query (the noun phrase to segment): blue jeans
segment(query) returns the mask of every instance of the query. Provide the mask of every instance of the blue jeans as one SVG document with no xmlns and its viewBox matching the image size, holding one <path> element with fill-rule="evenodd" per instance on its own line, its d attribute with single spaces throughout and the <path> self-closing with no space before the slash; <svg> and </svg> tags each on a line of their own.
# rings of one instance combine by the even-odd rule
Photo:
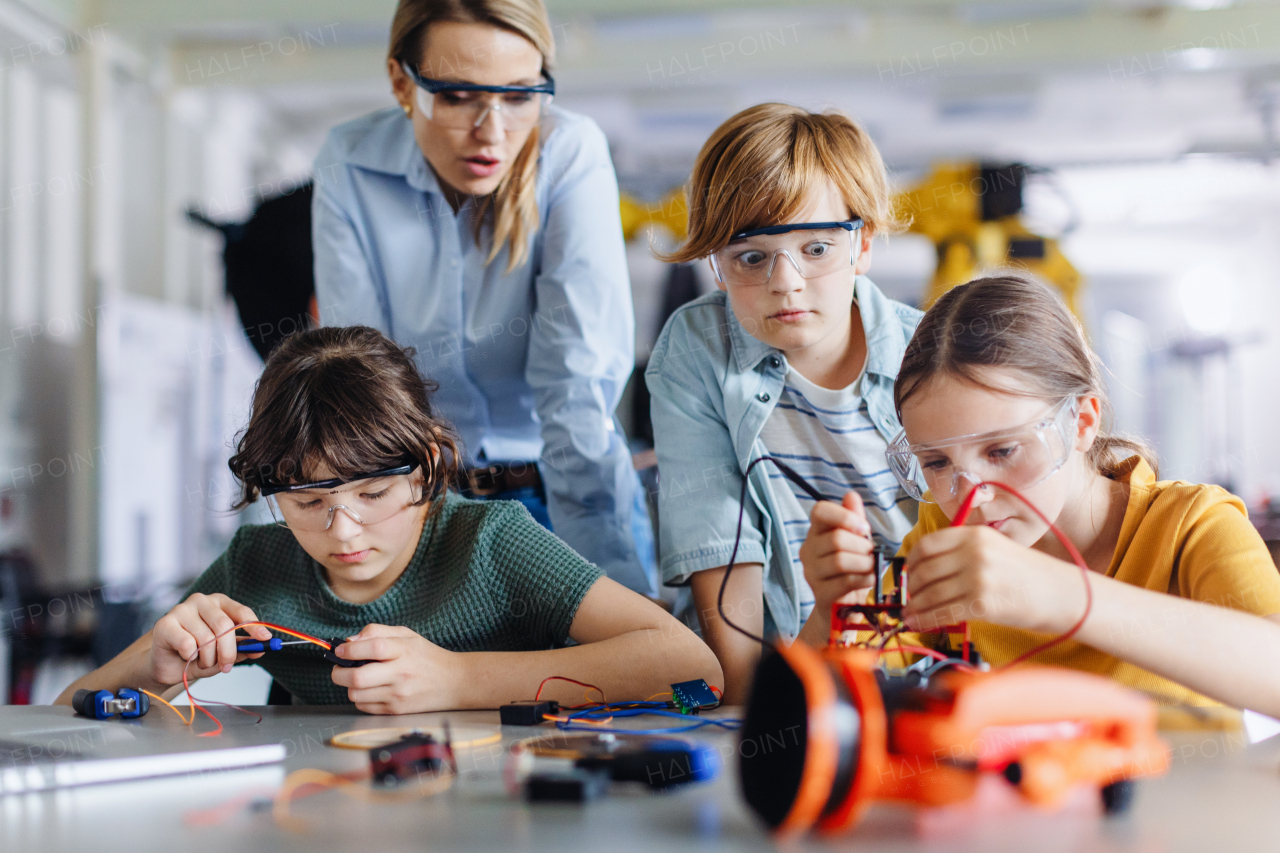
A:
<svg viewBox="0 0 1280 853">
<path fill-rule="evenodd" d="M 631 529 L 639 560 L 647 576 L 656 580 L 656 548 L 644 486 L 637 481 L 631 521 Z M 549 515 L 545 494 L 541 488 L 531 486 L 490 494 L 479 498 L 486 500 L 514 500 L 523 504 L 537 522 L 554 533 Z"/>
</svg>

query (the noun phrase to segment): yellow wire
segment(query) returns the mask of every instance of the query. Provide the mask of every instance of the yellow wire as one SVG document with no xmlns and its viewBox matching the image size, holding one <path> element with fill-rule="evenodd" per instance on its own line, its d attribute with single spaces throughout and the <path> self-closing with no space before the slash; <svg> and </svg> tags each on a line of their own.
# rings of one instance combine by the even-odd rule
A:
<svg viewBox="0 0 1280 853">
<path fill-rule="evenodd" d="M 658 697 L 663 696 L 670 696 L 673 694 L 669 691 L 663 692 L 656 693 L 642 701 L 650 701 Z"/>
<path fill-rule="evenodd" d="M 181 712 L 172 704 L 160 696 L 144 689 L 139 688 L 141 692 L 164 704 L 177 714 L 184 724 L 188 726 L 193 725 L 195 714 L 195 709 L 193 705 L 190 722 L 185 715 Z"/>
<path fill-rule="evenodd" d="M 329 745 L 338 748 L 368 751 L 372 747 L 393 743 L 404 735 L 425 732 L 421 728 L 392 728 L 364 729 L 345 732 L 335 735 L 329 740 Z M 501 740 L 501 733 L 497 731 L 486 732 L 470 739 L 454 740 L 450 743 L 452 748 L 459 749 L 491 744 Z M 369 736 L 369 734 L 386 733 L 387 739 L 384 743 L 374 744 L 369 742 L 361 743 L 351 743 L 353 739 Z M 434 729 L 425 733 L 434 734 Z M 461 731 L 468 732 L 465 726 Z"/>
</svg>

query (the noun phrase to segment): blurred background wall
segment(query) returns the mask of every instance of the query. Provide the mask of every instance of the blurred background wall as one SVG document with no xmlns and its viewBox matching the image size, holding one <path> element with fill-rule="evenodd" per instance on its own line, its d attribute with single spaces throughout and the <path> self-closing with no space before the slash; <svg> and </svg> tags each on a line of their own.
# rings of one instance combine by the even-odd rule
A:
<svg viewBox="0 0 1280 853">
<path fill-rule="evenodd" d="M 1280 189 L 1275 113 L 1280 94 L 1280 4 L 1221 0 L 937 0 L 788 3 L 744 0 L 549 0 L 559 52 L 557 103 L 595 118 L 609 137 L 625 204 L 641 366 L 669 308 L 711 286 L 702 268 L 674 269 L 653 259 L 649 248 L 678 240 L 683 212 L 677 195 L 700 145 L 723 118 L 765 99 L 847 111 L 874 136 L 918 224 L 914 232 L 878 241 L 870 276 L 893 297 L 920 304 L 948 274 L 1021 261 L 1067 284 L 1110 374 L 1119 425 L 1155 442 L 1167 476 L 1226 485 L 1245 498 L 1272 539 L 1267 503 L 1280 489 L 1280 323 Z M 263 201 L 306 194 L 311 162 L 328 127 L 393 103 L 383 65 L 393 2 L 314 0 L 0 0 L 0 664 L 0 701 L 48 701 L 74 676 L 150 626 L 250 516 L 230 514 L 229 445 L 246 414 L 264 343 L 290 332 L 301 314 L 248 324 L 227 295 L 223 248 L 253 234 L 242 227 Z M 637 452 L 646 446 L 645 401 L 639 392 L 623 404 Z M 1017 184 L 1019 206 L 982 217 L 1002 174 Z"/>
</svg>

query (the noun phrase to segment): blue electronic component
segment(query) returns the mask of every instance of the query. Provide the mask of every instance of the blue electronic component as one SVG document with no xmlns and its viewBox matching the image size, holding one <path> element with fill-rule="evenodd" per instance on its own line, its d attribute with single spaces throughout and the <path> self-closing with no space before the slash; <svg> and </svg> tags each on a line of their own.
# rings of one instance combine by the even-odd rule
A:
<svg viewBox="0 0 1280 853">
<path fill-rule="evenodd" d="M 117 715 L 127 719 L 140 717 L 149 711 L 149 697 L 141 691 L 129 688 L 121 688 L 115 696 L 108 690 L 93 691 L 85 689 L 77 690 L 72 701 L 73 709 L 80 715 L 101 720 L 105 720 Z"/>
<path fill-rule="evenodd" d="M 690 774 L 688 780 L 682 780 L 673 772 L 669 784 L 680 781 L 699 782 L 711 781 L 717 777 L 721 768 L 721 758 L 716 748 L 706 743 L 670 741 L 658 741 L 648 747 L 653 752 L 670 752 L 677 760 L 671 766 L 683 769 L 687 765 Z"/>
<path fill-rule="evenodd" d="M 672 701 L 682 713 L 693 713 L 700 709 L 716 707 L 719 701 L 705 680 L 699 679 L 672 685 Z"/>
<path fill-rule="evenodd" d="M 583 756 L 574 763 L 579 768 L 607 770 L 614 781 L 641 782 L 657 790 L 685 784 L 711 781 L 718 776 L 722 765 L 719 753 L 713 745 L 672 738 L 655 738 L 629 748 L 626 740 L 620 741 L 622 748 L 606 755 Z"/>
</svg>

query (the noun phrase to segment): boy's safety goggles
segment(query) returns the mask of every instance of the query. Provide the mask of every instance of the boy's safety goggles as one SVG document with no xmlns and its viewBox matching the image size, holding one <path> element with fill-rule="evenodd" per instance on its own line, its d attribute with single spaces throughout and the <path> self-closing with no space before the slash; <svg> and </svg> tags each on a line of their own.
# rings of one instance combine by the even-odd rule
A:
<svg viewBox="0 0 1280 853">
<path fill-rule="evenodd" d="M 415 104 L 427 119 L 442 127 L 457 129 L 471 129 L 481 126 L 491 113 L 499 117 L 502 128 L 507 131 L 520 131 L 528 129 L 538 123 L 545 107 L 551 102 L 555 92 L 554 80 L 546 74 L 546 82 L 535 86 L 490 85 L 438 80 L 424 77 L 408 63 L 402 63 L 402 68 L 416 84 Z"/>
<path fill-rule="evenodd" d="M 865 223 L 860 217 L 848 221 L 786 224 L 734 233 L 729 245 L 710 256 L 711 265 L 719 281 L 727 285 L 758 285 L 768 283 L 780 256 L 785 258 L 804 279 L 819 277 L 853 265 L 859 252 L 858 233 Z"/>
<path fill-rule="evenodd" d="M 336 479 L 296 485 L 266 484 L 261 490 L 277 524 L 296 531 L 321 532 L 329 529 L 337 511 L 341 510 L 362 526 L 376 524 L 388 519 L 421 500 L 422 486 L 413 483 L 410 476 L 418 467 L 417 462 L 380 470 L 346 480 Z"/>
<path fill-rule="evenodd" d="M 904 490 L 916 500 L 935 503 L 940 499 L 956 499 L 981 482 L 998 482 L 1021 491 L 1042 482 L 1064 466 L 1073 445 L 1078 407 L 1074 397 L 1059 402 L 1043 419 L 1008 430 L 961 436 L 926 444 L 910 445 L 903 430 L 891 443 L 886 453 L 888 463 Z"/>
</svg>

